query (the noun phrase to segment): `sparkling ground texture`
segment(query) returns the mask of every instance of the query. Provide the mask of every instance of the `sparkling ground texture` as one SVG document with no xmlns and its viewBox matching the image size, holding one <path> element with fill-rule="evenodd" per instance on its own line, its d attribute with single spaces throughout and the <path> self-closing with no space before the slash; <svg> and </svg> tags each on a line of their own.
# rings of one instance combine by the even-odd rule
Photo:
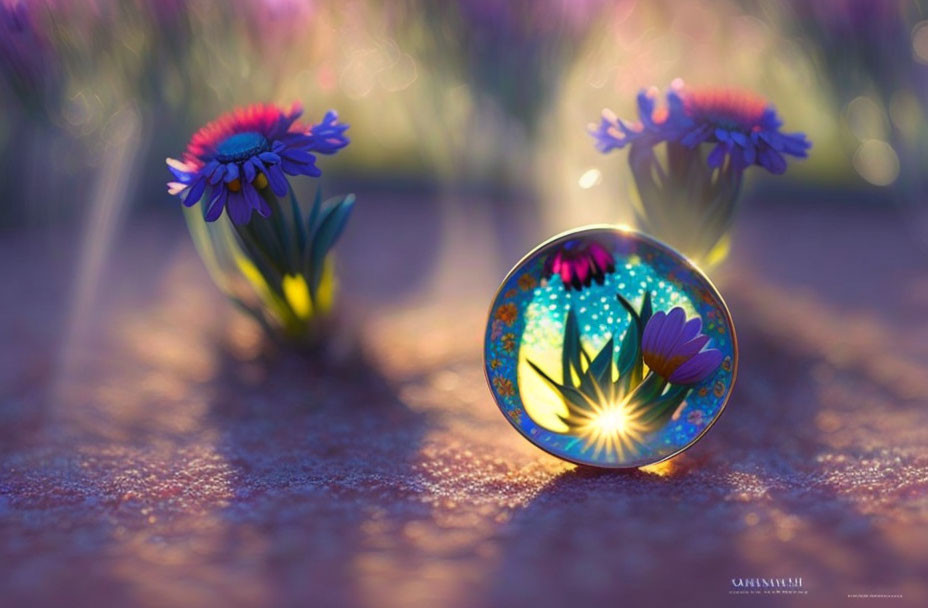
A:
<svg viewBox="0 0 928 608">
<path fill-rule="evenodd" d="M 900 218 L 884 209 L 756 204 L 740 218 L 732 258 L 714 276 L 732 311 L 742 347 L 739 378 L 725 415 L 698 445 L 662 468 L 622 473 L 577 469 L 541 452 L 517 435 L 494 405 L 482 375 L 481 342 L 488 303 L 508 268 L 546 232 L 535 228 L 500 230 L 520 209 L 442 204 L 421 200 L 366 201 L 362 195 L 339 260 L 343 277 L 341 332 L 324 361 L 272 350 L 211 286 L 176 213 L 131 218 L 120 228 L 93 282 L 81 270 L 77 236 L 39 230 L 0 236 L 0 263 L 5 281 L 0 324 L 0 604 L 6 606 L 511 606 L 928 605 L 928 253 L 918 248 Z M 731 578 L 802 577 L 804 595 L 731 596 Z M 852 593 L 902 596 L 858 599 Z"/>
</svg>

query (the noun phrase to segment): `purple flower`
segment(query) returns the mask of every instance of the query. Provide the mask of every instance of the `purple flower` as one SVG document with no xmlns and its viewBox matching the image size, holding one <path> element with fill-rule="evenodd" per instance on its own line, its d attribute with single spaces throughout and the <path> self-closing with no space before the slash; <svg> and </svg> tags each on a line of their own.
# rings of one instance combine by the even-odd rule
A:
<svg viewBox="0 0 928 608">
<path fill-rule="evenodd" d="M 572 240 L 565 243 L 545 260 L 544 275 L 546 279 L 556 274 L 560 276 L 564 286 L 568 291 L 572 288 L 579 291 L 582 287 L 591 285 L 594 279 L 598 284 L 603 284 L 606 273 L 615 271 L 615 263 L 613 255 L 602 245 L 594 241 L 586 242 Z"/>
<path fill-rule="evenodd" d="M 19 92 L 27 95 L 41 95 L 45 87 L 54 81 L 56 60 L 50 43 L 37 18 L 39 6 L 22 1 L 0 2 L 0 80 L 7 80 L 10 86 Z"/>
<path fill-rule="evenodd" d="M 644 362 L 651 371 L 673 384 L 684 385 L 696 384 L 704 380 L 717 369 L 723 358 L 721 351 L 714 349 L 702 350 L 709 340 L 708 336 L 701 333 L 701 320 L 698 316 L 687 321 L 684 310 L 675 306 L 669 313 L 657 312 L 652 315 L 644 330 L 642 338 L 642 351 Z"/>
<path fill-rule="evenodd" d="M 609 110 L 604 111 L 599 125 L 590 125 L 589 132 L 594 138 L 597 149 L 604 153 L 631 145 L 633 157 L 637 148 L 644 147 L 651 148 L 663 141 L 677 143 L 693 150 L 703 143 L 714 144 L 706 159 L 709 167 L 714 169 L 722 166 L 728 158 L 732 167 L 740 172 L 752 165 L 762 166 L 772 173 L 781 174 L 787 169 L 785 155 L 804 158 L 811 144 L 803 133 L 784 133 L 779 130 L 782 124 L 773 106 L 761 97 L 749 92 L 730 89 L 707 89 L 686 88 L 678 78 L 666 94 L 666 106 L 657 106 L 659 92 L 655 87 L 638 94 L 638 122 L 626 123 Z"/>
<path fill-rule="evenodd" d="M 248 223 L 254 210 L 264 217 L 271 215 L 271 208 L 260 192 L 268 188 L 277 196 L 286 196 L 289 186 L 285 175 L 306 175 L 317 178 L 322 172 L 315 166 L 316 154 L 333 154 L 350 143 L 344 132 L 349 125 L 339 123 L 335 111 L 327 112 L 321 123 L 308 127 L 296 122 L 303 110 L 295 104 L 288 112 L 274 105 L 257 104 L 232 111 L 203 127 L 191 138 L 182 160 L 168 159 L 167 163 L 176 180 L 168 184 L 170 193 L 181 196 L 186 206 L 192 206 L 202 199 L 206 202 L 203 215 L 206 221 L 216 221 L 225 209 L 234 223 L 240 225 Z"/>
<path fill-rule="evenodd" d="M 684 127 L 684 115 L 681 101 L 678 96 L 668 97 L 668 107 L 657 107 L 658 90 L 655 86 L 649 89 L 640 91 L 637 97 L 639 120 L 629 123 L 620 119 L 609 109 L 603 110 L 599 125 L 590 125 L 589 131 L 595 140 L 595 146 L 600 152 L 607 153 L 614 149 L 620 149 L 630 144 L 642 145 L 649 148 L 668 140 L 675 140 Z"/>
</svg>

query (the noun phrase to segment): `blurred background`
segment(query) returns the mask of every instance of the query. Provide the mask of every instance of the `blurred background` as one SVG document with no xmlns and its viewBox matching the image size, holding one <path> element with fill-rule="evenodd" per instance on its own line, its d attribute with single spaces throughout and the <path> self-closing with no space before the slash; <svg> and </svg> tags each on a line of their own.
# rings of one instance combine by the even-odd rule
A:
<svg viewBox="0 0 928 608">
<path fill-rule="evenodd" d="M 837 606 L 851 587 L 905 588 L 906 597 L 926 601 L 922 529 L 926 529 L 925 407 L 928 352 L 923 312 L 928 304 L 928 4 L 914 0 L 446 0 L 239 0 L 0 0 L 0 262 L 3 272 L 0 522 L 6 587 L 14 601 L 42 599 L 117 597 L 128 603 L 299 603 L 312 593 L 336 603 L 506 605 L 527 596 L 543 607 L 569 597 L 648 599 L 666 571 L 710 581 L 709 598 L 724 599 L 726 576 L 805 576 Z M 814 146 L 780 178 L 750 170 L 731 258 L 714 274 L 742 332 L 742 376 L 715 444 L 655 474 L 604 478 L 573 469 L 523 444 L 495 410 L 478 369 L 486 307 L 505 272 L 538 241 L 590 222 L 633 222 L 632 183 L 624 152 L 600 155 L 586 131 L 605 106 L 633 118 L 637 90 L 679 78 L 692 85 L 749 88 L 773 102 L 789 131 L 805 131 Z M 196 128 L 233 107 L 257 101 L 302 102 L 308 122 L 334 107 L 350 126 L 351 146 L 321 163 L 325 193 L 356 191 L 359 203 L 338 254 L 348 339 L 332 360 L 350 361 L 359 342 L 365 368 L 265 358 L 256 329 L 227 305 L 207 278 L 188 239 L 177 199 L 167 195 L 165 157 L 178 157 Z M 685 552 L 673 537 L 680 497 L 696 497 L 705 531 L 689 534 Z M 584 503 L 606 523 L 563 527 Z M 299 195 L 310 197 L 317 183 L 294 180 Z M 615 553 L 601 538 L 621 540 L 629 551 Z M 647 537 L 638 530 L 659 524 L 665 536 Z M 703 557 L 701 567 L 686 561 L 683 552 Z"/>
<path fill-rule="evenodd" d="M 928 85 L 928 24 L 923 3 L 902 0 L 813 2 L 765 1 L 675 3 L 595 0 L 400 2 L 266 0 L 225 3 L 191 0 L 84 1 L 3 0 L 1 51 L 3 116 L 0 121 L 4 201 L 1 222 L 9 228 L 75 221 L 87 214 L 97 182 L 120 145 L 127 190 L 114 198 L 127 213 L 173 204 L 158 186 L 165 178 L 163 158 L 180 153 L 193 130 L 231 107 L 257 101 L 303 102 L 310 120 L 335 107 L 352 126 L 355 140 L 349 152 L 329 162 L 329 171 L 353 188 L 387 192 L 429 191 L 478 192 L 500 200 L 531 199 L 551 231 L 589 221 L 620 219 L 629 178 L 621 155 L 601 156 L 593 150 L 586 128 L 606 105 L 622 116 L 634 116 L 634 96 L 641 87 L 668 85 L 676 76 L 695 86 L 733 86 L 754 90 L 775 103 L 789 130 L 806 132 L 816 146 L 810 160 L 794 167 L 776 187 L 820 191 L 825 199 L 839 193 L 850 203 L 883 204 L 910 199 L 925 160 L 925 98 Z"/>
<path fill-rule="evenodd" d="M 904 215 L 915 239 L 926 239 L 928 219 L 921 200 L 928 147 L 928 17 L 923 1 L 896 0 L 656 2 L 594 0 L 399 2 L 292 0 L 247 0 L 230 5 L 202 0 L 64 1 L 2 1 L 0 156 L 4 190 L 0 226 L 8 233 L 26 229 L 76 232 L 103 259 L 124 222 L 151 212 L 171 219 L 176 202 L 164 194 L 165 157 L 180 155 L 190 135 L 202 124 L 235 106 L 260 101 L 304 104 L 308 121 L 335 107 L 352 127 L 351 149 L 325 163 L 330 190 L 370 191 L 368 208 L 379 198 L 404 198 L 413 214 L 431 219 L 426 231 L 441 261 L 406 278 L 404 293 L 429 292 L 454 258 L 471 248 L 461 222 L 483 222 L 482 231 L 522 233 L 522 248 L 563 229 L 594 222 L 633 223 L 631 179 L 624 153 L 598 154 L 586 130 L 605 106 L 633 119 L 636 92 L 650 86 L 666 87 L 675 77 L 695 86 L 730 86 L 756 91 L 776 105 L 788 131 L 804 131 L 815 144 L 810 160 L 793 165 L 785 179 L 750 171 L 746 199 L 776 190 L 778 199 L 802 204 L 868 205 Z M 483 253 L 492 255 L 513 238 L 497 237 Z M 316 185 L 304 184 L 303 196 Z"/>
</svg>

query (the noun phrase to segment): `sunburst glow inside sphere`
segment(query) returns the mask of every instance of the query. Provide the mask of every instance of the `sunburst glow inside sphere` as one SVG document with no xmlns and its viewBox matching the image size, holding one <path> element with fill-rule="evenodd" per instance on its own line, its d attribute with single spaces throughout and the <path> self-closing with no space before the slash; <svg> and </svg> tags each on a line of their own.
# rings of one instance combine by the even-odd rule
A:
<svg viewBox="0 0 928 608">
<path fill-rule="evenodd" d="M 624 434 L 627 429 L 628 417 L 621 406 L 612 405 L 597 416 L 594 421 L 595 425 L 602 434 Z"/>
<path fill-rule="evenodd" d="M 527 255 L 505 278 L 492 305 L 485 334 L 485 366 L 490 389 L 503 414 L 524 437 L 545 451 L 573 463 L 610 468 L 640 467 L 666 460 L 693 445 L 719 417 L 728 400 L 737 370 L 737 344 L 730 313 L 715 287 L 697 267 L 662 243 L 632 230 L 608 226 L 596 226 L 565 233 L 546 242 Z"/>
</svg>

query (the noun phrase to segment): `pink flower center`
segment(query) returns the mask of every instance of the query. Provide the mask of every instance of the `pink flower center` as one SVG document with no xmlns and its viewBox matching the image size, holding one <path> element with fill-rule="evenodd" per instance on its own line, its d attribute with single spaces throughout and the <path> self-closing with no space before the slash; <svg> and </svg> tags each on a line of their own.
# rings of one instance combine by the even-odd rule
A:
<svg viewBox="0 0 928 608">
<path fill-rule="evenodd" d="M 687 88 L 681 94 L 687 115 L 696 120 L 709 122 L 723 128 L 734 129 L 749 131 L 760 129 L 760 122 L 769 104 L 765 99 L 750 92 L 732 89 L 691 89 Z"/>
<path fill-rule="evenodd" d="M 269 104 L 256 104 L 236 109 L 223 115 L 199 129 L 192 137 L 185 153 L 185 161 L 195 166 L 201 166 L 214 157 L 221 162 L 232 162 L 240 160 L 269 149 L 268 137 L 283 118 L 293 115 L 299 111 L 296 106 L 287 114 L 277 107 Z"/>
</svg>

